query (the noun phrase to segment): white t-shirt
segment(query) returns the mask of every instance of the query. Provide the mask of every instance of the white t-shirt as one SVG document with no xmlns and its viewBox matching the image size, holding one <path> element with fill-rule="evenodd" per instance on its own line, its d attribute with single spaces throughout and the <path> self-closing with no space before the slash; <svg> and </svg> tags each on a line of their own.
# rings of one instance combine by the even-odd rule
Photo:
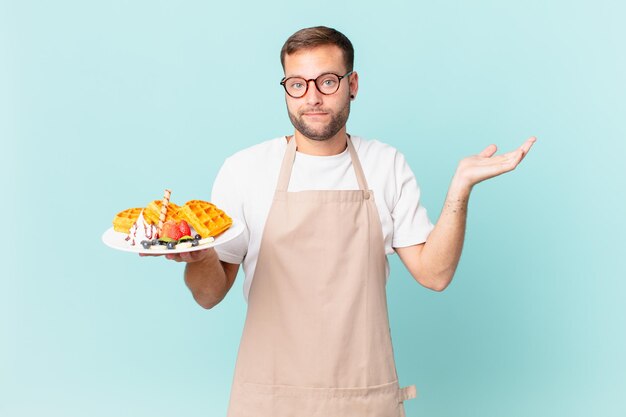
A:
<svg viewBox="0 0 626 417">
<path fill-rule="evenodd" d="M 226 159 L 218 174 L 213 187 L 211 201 L 231 216 L 243 221 L 246 230 L 239 237 L 215 248 L 221 261 L 236 264 L 243 263 L 245 278 L 243 288 L 246 301 L 253 278 L 265 223 L 271 206 L 287 144 L 285 137 L 279 137 L 245 149 Z M 428 217 L 426 210 L 420 203 L 420 190 L 415 178 L 403 155 L 393 147 L 375 140 L 366 140 L 352 135 L 352 140 L 362 166 L 369 188 L 373 191 L 381 222 L 386 254 L 394 253 L 393 248 L 411 246 L 425 242 L 433 226 Z M 329 156 L 313 156 L 297 152 L 289 184 L 288 191 L 293 192 L 308 190 L 347 190 L 359 188 L 349 153 L 347 149 L 340 154 Z"/>
</svg>

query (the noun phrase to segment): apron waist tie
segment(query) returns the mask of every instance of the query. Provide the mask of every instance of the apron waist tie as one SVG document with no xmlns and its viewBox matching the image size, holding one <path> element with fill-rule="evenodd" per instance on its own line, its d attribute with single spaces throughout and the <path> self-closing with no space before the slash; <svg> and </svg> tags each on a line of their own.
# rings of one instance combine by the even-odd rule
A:
<svg viewBox="0 0 626 417">
<path fill-rule="evenodd" d="M 407 400 L 415 398 L 417 395 L 416 385 L 411 385 L 406 387 L 400 388 L 398 395 L 399 395 L 399 402 L 403 402 Z"/>
</svg>

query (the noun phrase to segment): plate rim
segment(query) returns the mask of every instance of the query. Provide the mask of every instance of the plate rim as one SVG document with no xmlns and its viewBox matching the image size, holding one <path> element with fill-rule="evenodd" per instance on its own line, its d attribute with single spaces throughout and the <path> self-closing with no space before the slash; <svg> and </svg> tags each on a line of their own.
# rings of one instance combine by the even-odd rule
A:
<svg viewBox="0 0 626 417">
<path fill-rule="evenodd" d="M 107 237 L 110 236 L 114 237 L 118 236 L 128 236 L 128 234 L 116 231 L 111 227 L 104 231 L 101 237 L 101 241 L 108 247 L 120 251 L 141 254 L 146 254 L 161 255 L 183 253 L 197 251 L 214 247 L 230 241 L 242 234 L 245 228 L 243 222 L 235 218 L 231 217 L 233 222 L 230 227 L 216 238 L 213 242 L 198 246 L 180 249 L 172 249 L 160 248 L 156 250 L 152 249 L 145 250 L 139 243 L 135 247 L 131 246 L 114 245 Z M 220 240 L 220 237 L 229 232 L 231 232 L 232 236 L 228 235 L 227 240 Z"/>
</svg>

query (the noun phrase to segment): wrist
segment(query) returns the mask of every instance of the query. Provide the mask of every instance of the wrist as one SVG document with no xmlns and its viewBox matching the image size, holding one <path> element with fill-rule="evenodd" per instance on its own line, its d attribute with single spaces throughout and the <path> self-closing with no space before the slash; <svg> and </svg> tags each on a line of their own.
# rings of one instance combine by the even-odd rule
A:
<svg viewBox="0 0 626 417">
<path fill-rule="evenodd" d="M 449 187 L 448 194 L 448 198 L 459 199 L 468 199 L 472 189 L 473 185 L 470 181 L 463 177 L 463 175 L 457 172 L 453 177 Z"/>
</svg>

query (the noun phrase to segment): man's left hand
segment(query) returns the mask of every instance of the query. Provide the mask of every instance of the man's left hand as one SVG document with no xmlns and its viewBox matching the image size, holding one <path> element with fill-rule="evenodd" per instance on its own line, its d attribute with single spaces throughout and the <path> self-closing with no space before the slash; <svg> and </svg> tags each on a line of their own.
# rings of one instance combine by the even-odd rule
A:
<svg viewBox="0 0 626 417">
<path fill-rule="evenodd" d="M 536 137 L 531 137 L 517 149 L 510 152 L 495 156 L 498 147 L 495 144 L 490 145 L 477 155 L 472 156 L 462 159 L 457 168 L 453 181 L 456 185 L 468 190 L 478 183 L 487 179 L 492 178 L 515 169 L 527 154 L 532 146 L 536 142 Z"/>
</svg>

